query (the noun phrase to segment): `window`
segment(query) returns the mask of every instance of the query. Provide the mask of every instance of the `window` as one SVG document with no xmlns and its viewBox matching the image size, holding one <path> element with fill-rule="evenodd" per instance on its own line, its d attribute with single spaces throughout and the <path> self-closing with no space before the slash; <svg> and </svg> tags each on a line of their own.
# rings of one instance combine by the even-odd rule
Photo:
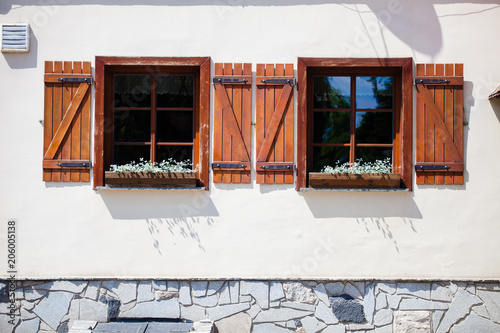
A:
<svg viewBox="0 0 500 333">
<path fill-rule="evenodd" d="M 401 174 L 402 186 L 411 189 L 411 126 L 412 63 L 411 59 L 329 59 L 299 58 L 298 77 L 299 96 L 298 115 L 298 165 L 297 190 L 308 186 L 309 172 L 320 171 L 326 165 L 335 166 L 336 163 L 353 162 L 359 159 L 368 162 L 390 158 L 394 171 Z"/>
<path fill-rule="evenodd" d="M 96 157 L 94 179 L 94 187 L 104 185 L 104 170 L 108 170 L 111 164 L 124 164 L 142 159 L 158 162 L 171 158 L 178 161 L 191 160 L 193 168 L 198 168 L 197 174 L 198 184 L 208 189 L 208 172 L 209 74 L 210 58 L 134 58 L 96 57 L 96 126 L 95 143 Z"/>
</svg>

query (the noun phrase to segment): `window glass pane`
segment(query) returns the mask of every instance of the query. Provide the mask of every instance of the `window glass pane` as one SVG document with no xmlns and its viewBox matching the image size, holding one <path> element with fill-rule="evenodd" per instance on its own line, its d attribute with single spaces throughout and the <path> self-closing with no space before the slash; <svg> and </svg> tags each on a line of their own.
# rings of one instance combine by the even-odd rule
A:
<svg viewBox="0 0 500 333">
<path fill-rule="evenodd" d="M 114 112 L 114 142 L 150 142 L 151 134 L 150 126 L 151 122 L 151 110 L 120 110 Z"/>
<path fill-rule="evenodd" d="M 356 77 L 356 109 L 393 109 L 393 77 L 377 77 L 373 76 L 371 77 Z"/>
<path fill-rule="evenodd" d="M 392 112 L 356 112 L 356 143 L 371 143 L 388 144 L 392 143 L 393 135 L 393 116 Z"/>
<path fill-rule="evenodd" d="M 138 162 L 142 158 L 147 161 L 150 160 L 150 146 L 148 145 L 134 146 L 136 145 L 114 145 L 114 155 L 113 164 L 120 165 L 127 164 L 133 161 Z"/>
<path fill-rule="evenodd" d="M 183 161 L 188 160 L 193 161 L 193 150 L 192 146 L 185 146 L 163 145 L 159 145 L 157 148 L 157 155 L 156 160 L 159 162 L 170 159 L 171 158 L 177 161 Z"/>
<path fill-rule="evenodd" d="M 157 111 L 157 142 L 193 142 L 193 111 Z"/>
<path fill-rule="evenodd" d="M 320 171 L 325 166 L 335 166 L 338 161 L 341 164 L 349 161 L 349 147 L 326 147 L 313 147 L 313 171 Z"/>
<path fill-rule="evenodd" d="M 383 160 L 387 158 L 392 158 L 392 147 L 356 147 L 355 156 L 356 160 L 361 158 L 365 162 L 373 162 L 377 160 Z"/>
<path fill-rule="evenodd" d="M 314 128 L 313 143 L 350 143 L 350 112 L 338 111 L 314 111 Z"/>
<path fill-rule="evenodd" d="M 157 78 L 157 107 L 193 107 L 194 76 L 189 75 L 159 75 Z"/>
<path fill-rule="evenodd" d="M 151 107 L 151 75 L 115 75 L 114 94 L 114 107 Z"/>
<path fill-rule="evenodd" d="M 314 78 L 314 108 L 346 109 L 350 108 L 350 95 L 351 77 L 327 76 L 318 76 Z"/>
</svg>

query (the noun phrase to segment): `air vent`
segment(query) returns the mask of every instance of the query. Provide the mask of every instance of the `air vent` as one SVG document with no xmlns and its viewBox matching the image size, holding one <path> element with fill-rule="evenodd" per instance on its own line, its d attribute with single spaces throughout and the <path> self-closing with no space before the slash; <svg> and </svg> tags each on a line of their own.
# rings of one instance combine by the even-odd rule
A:
<svg viewBox="0 0 500 333">
<path fill-rule="evenodd" d="M 29 24 L 2 24 L 2 52 L 29 52 Z"/>
</svg>

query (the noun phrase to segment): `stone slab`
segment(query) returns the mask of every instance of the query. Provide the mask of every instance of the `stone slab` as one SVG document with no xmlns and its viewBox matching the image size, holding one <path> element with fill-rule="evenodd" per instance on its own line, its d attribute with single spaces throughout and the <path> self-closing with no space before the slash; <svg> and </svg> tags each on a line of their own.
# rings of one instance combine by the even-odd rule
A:
<svg viewBox="0 0 500 333">
<path fill-rule="evenodd" d="M 376 297 L 376 305 L 375 310 L 377 311 L 381 309 L 386 308 L 388 304 L 386 294 L 384 293 L 379 293 Z"/>
<path fill-rule="evenodd" d="M 280 327 L 276 325 L 269 323 L 265 323 L 263 324 L 258 324 L 254 325 L 252 333 L 291 333 L 290 329 Z"/>
<path fill-rule="evenodd" d="M 124 304 L 134 301 L 136 299 L 137 287 L 137 282 L 133 281 L 103 281 L 102 286 L 115 294 L 123 305 Z"/>
<path fill-rule="evenodd" d="M 365 313 L 364 315 L 363 310 L 363 306 L 360 301 L 347 294 L 342 294 L 338 296 L 331 296 L 330 299 L 331 307 L 334 314 L 339 321 L 343 322 L 358 323 L 362 323 L 366 321 Z"/>
<path fill-rule="evenodd" d="M 317 318 L 326 324 L 329 325 L 337 324 L 339 321 L 335 316 L 331 308 L 322 302 L 319 302 L 316 308 L 315 314 L 314 314 L 316 318 Z"/>
<path fill-rule="evenodd" d="M 269 304 L 269 283 L 262 281 L 241 281 L 240 286 L 240 291 L 241 295 L 251 295 L 257 302 L 262 309 L 268 309 L 270 305 Z"/>
<path fill-rule="evenodd" d="M 396 283 L 384 282 L 380 282 L 376 284 L 377 288 L 384 292 L 385 293 L 392 295 L 396 292 L 397 288 Z"/>
<path fill-rule="evenodd" d="M 240 285 L 239 281 L 229 281 L 230 293 L 231 303 L 237 303 L 239 302 L 240 290 Z"/>
<path fill-rule="evenodd" d="M 221 289 L 220 288 L 219 299 L 219 305 L 221 305 L 230 304 L 231 302 L 230 291 L 228 283 L 224 283 Z"/>
<path fill-rule="evenodd" d="M 500 291 L 493 291 L 477 289 L 477 296 L 483 301 L 486 308 L 490 316 L 493 321 L 500 324 Z"/>
<path fill-rule="evenodd" d="M 208 318 L 205 308 L 196 305 L 192 305 L 190 306 L 181 306 L 180 311 L 181 309 L 181 318 L 184 319 L 195 321 L 197 321 Z"/>
<path fill-rule="evenodd" d="M 207 292 L 207 294 L 208 296 L 213 295 L 219 291 L 224 283 L 224 281 L 210 281 L 208 285 Z"/>
<path fill-rule="evenodd" d="M 192 299 L 194 304 L 205 307 L 213 307 L 217 305 L 218 301 L 218 296 L 215 294 L 213 295 L 201 297 L 193 297 L 193 299 Z"/>
<path fill-rule="evenodd" d="M 430 300 L 431 289 L 430 288 L 430 283 L 398 283 L 397 286 L 397 293 L 400 295 L 409 295 L 421 298 Z"/>
<path fill-rule="evenodd" d="M 234 304 L 224 305 L 213 308 L 207 309 L 208 318 L 214 322 L 219 320 L 233 315 L 240 312 L 250 309 L 250 304 L 248 303 L 241 303 L 239 304 Z"/>
<path fill-rule="evenodd" d="M 238 313 L 229 317 L 222 319 L 215 324 L 217 328 L 218 333 L 250 333 L 252 326 L 252 318 L 248 314 L 244 313 Z"/>
<path fill-rule="evenodd" d="M 177 299 L 171 299 L 169 300 L 165 300 L 148 302 L 138 303 L 136 306 L 129 310 L 124 312 L 120 311 L 119 318 L 166 318 L 175 319 L 180 318 L 180 307 L 179 303 Z"/>
<path fill-rule="evenodd" d="M 279 300 L 285 297 L 284 291 L 283 290 L 283 286 L 281 282 L 277 281 L 272 281 L 270 284 L 270 301 L 274 301 Z"/>
<path fill-rule="evenodd" d="M 90 281 L 85 292 L 84 297 L 96 301 L 98 298 L 100 285 L 98 281 Z"/>
<path fill-rule="evenodd" d="M 451 302 L 453 298 L 453 294 L 450 288 L 437 283 L 433 283 L 431 289 L 431 300 Z"/>
<path fill-rule="evenodd" d="M 290 308 L 272 308 L 267 310 L 263 310 L 254 318 L 254 323 L 260 323 L 269 322 L 267 323 L 276 322 L 285 322 L 294 319 L 302 318 L 312 314 L 310 311 L 303 311 Z"/>
<path fill-rule="evenodd" d="M 344 288 L 344 284 L 341 282 L 332 282 L 330 283 L 326 283 L 325 286 L 329 296 L 341 294 L 343 292 Z"/>
<path fill-rule="evenodd" d="M 161 281 L 153 280 L 152 283 L 153 289 L 156 290 L 167 290 L 167 285 L 166 281 Z"/>
<path fill-rule="evenodd" d="M 456 323 L 460 320 L 464 318 L 470 311 L 473 305 L 481 304 L 481 300 L 463 289 L 459 288 L 454 298 L 444 316 L 440 324 L 436 329 L 436 333 L 444 333 L 449 332 L 450 328 Z"/>
<path fill-rule="evenodd" d="M 327 325 L 316 318 L 311 316 L 310 316 L 303 319 L 301 319 L 302 326 L 305 330 L 308 333 L 315 333 L 319 332 L 324 329 Z"/>
<path fill-rule="evenodd" d="M 92 320 L 100 322 L 108 322 L 108 309 L 107 304 L 102 303 L 97 301 L 94 301 L 90 299 L 81 299 L 79 303 L 79 319 L 84 320 Z"/>
<path fill-rule="evenodd" d="M 287 282 L 283 284 L 284 292 L 287 300 L 313 304 L 318 300 L 316 295 L 310 287 L 305 287 L 302 283 L 298 282 Z"/>
<path fill-rule="evenodd" d="M 281 305 L 282 307 L 286 307 L 295 309 L 307 311 L 314 312 L 316 308 L 316 306 L 312 304 L 296 302 L 282 302 Z"/>
<path fill-rule="evenodd" d="M 393 333 L 427 333 L 431 332 L 431 312 L 427 311 L 394 311 L 394 320 Z"/>
<path fill-rule="evenodd" d="M 58 330 L 57 329 L 60 323 L 65 314 L 68 313 L 70 303 L 74 295 L 73 293 L 61 291 L 50 292 L 45 298 L 41 300 L 39 304 L 34 307 L 33 312 L 35 312 L 40 319 L 41 319 L 54 330 Z"/>
<path fill-rule="evenodd" d="M 150 282 L 148 281 L 140 281 L 137 290 L 137 302 L 142 302 L 151 301 L 154 299 L 154 295 L 152 291 L 152 286 Z"/>
<path fill-rule="evenodd" d="M 322 302 L 327 305 L 331 305 L 330 304 L 327 291 L 323 283 L 321 283 L 314 287 L 313 289 L 318 299 Z"/>
<path fill-rule="evenodd" d="M 378 327 L 388 325 L 388 324 L 392 323 L 393 317 L 393 311 L 389 309 L 383 309 L 381 310 L 376 312 L 374 318 L 374 325 Z"/>
<path fill-rule="evenodd" d="M 84 290 L 87 285 L 87 281 L 66 281 L 62 280 L 64 281 L 55 281 L 38 285 L 37 284 L 36 289 L 43 289 L 53 291 L 65 291 L 73 293 L 80 293 Z"/>
<path fill-rule="evenodd" d="M 453 333 L 496 333 L 500 332 L 500 325 L 494 323 L 489 320 L 477 316 L 473 314 L 471 314 L 464 320 L 458 324 L 453 326 Z"/>
<path fill-rule="evenodd" d="M 206 281 L 193 281 L 195 282 L 191 282 L 191 285 L 193 296 L 197 297 L 201 297 L 206 296 L 207 292 L 208 282 Z"/>
<path fill-rule="evenodd" d="M 363 304 L 363 309 L 365 316 L 367 322 L 371 324 L 373 323 L 373 319 L 375 308 L 375 292 L 373 283 L 369 283 L 365 288 L 365 294 Z"/>
<path fill-rule="evenodd" d="M 40 325 L 40 321 L 37 317 L 36 319 L 26 320 L 28 321 L 22 321 L 17 327 L 15 331 L 17 333 L 31 333 L 38 332 Z M 4 332 L 8 332 L 10 331 L 6 331 Z"/>
<path fill-rule="evenodd" d="M 192 305 L 191 290 L 189 283 L 187 282 L 182 282 L 180 283 L 179 294 L 179 302 L 184 305 Z"/>
<path fill-rule="evenodd" d="M 404 298 L 403 300 L 402 298 L 399 308 L 401 310 L 443 310 L 448 309 L 449 305 L 449 303 L 440 302 L 421 299 L 410 299 Z"/>
</svg>

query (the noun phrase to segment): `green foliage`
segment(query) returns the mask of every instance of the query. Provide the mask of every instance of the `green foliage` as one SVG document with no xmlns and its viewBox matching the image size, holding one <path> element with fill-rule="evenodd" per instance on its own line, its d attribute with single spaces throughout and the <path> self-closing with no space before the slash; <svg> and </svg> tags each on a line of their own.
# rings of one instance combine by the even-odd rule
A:
<svg viewBox="0 0 500 333">
<path fill-rule="evenodd" d="M 140 161 L 137 163 L 133 161 L 127 164 L 121 165 L 114 165 L 114 164 L 110 166 L 110 171 L 118 173 L 125 172 L 145 172 L 149 173 L 166 172 L 195 172 L 196 170 L 191 169 L 191 161 L 187 160 L 178 162 L 170 158 L 166 161 L 164 160 L 159 163 L 148 161 L 144 161 L 144 159 L 140 157 Z"/>
<path fill-rule="evenodd" d="M 370 173 L 392 173 L 392 165 L 391 160 L 392 159 L 388 158 L 384 160 L 377 160 L 374 162 L 363 162 L 361 158 L 352 163 L 347 162 L 342 164 L 337 163 L 334 167 L 330 166 L 326 166 L 320 171 L 323 173 L 329 173 L 333 174 L 340 173 L 359 174 Z"/>
</svg>

